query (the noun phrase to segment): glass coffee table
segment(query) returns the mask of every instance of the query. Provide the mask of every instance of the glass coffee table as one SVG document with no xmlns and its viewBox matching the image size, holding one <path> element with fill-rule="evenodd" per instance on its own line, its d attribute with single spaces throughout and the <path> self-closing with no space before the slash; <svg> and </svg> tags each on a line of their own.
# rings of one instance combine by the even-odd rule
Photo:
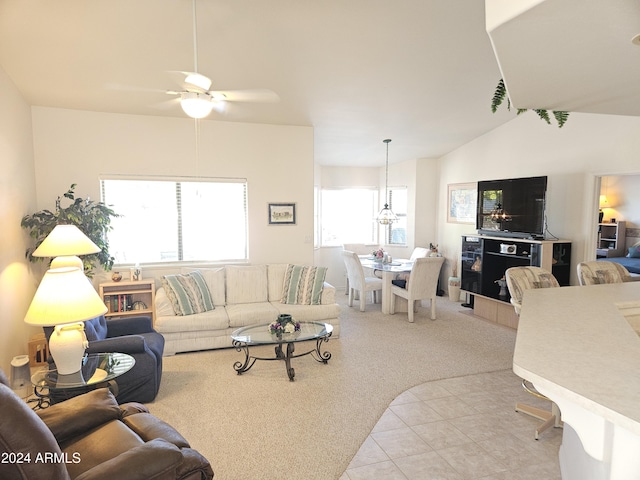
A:
<svg viewBox="0 0 640 480">
<path fill-rule="evenodd" d="M 245 351 L 244 363 L 240 361 L 234 363 L 233 367 L 239 375 L 249 370 L 257 360 L 284 360 L 286 367 L 286 371 L 290 381 L 294 381 L 295 371 L 291 364 L 291 359 L 311 354 L 316 361 L 326 364 L 332 355 L 327 351 L 321 351 L 321 344 L 328 341 L 333 331 L 333 326 L 329 324 L 320 322 L 300 322 L 300 331 L 293 333 L 285 333 L 279 336 L 270 333 L 268 324 L 253 325 L 237 329 L 231 335 L 233 345 L 237 351 Z M 252 356 L 250 352 L 250 346 L 275 345 L 275 357 L 260 357 Z M 315 341 L 315 348 L 295 355 L 295 344 L 306 341 Z"/>
<path fill-rule="evenodd" d="M 135 359 L 130 355 L 118 352 L 86 354 L 80 371 L 73 374 L 66 375 L 60 374 L 53 366 L 36 371 L 31 377 L 37 404 L 35 408 L 46 408 L 52 403 L 56 403 L 100 387 L 108 387 L 117 396 L 118 388 L 115 379 L 128 371 L 135 365 Z"/>
</svg>

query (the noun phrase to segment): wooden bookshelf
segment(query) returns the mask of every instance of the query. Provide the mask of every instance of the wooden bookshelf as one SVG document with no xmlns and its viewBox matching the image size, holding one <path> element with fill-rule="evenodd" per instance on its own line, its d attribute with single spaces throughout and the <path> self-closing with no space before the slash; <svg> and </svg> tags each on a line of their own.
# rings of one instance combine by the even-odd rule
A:
<svg viewBox="0 0 640 480">
<path fill-rule="evenodd" d="M 150 316 L 153 322 L 155 319 L 155 279 L 147 280 L 111 282 L 99 284 L 99 295 L 103 300 L 108 309 L 105 316 L 111 318 L 120 318 L 128 316 Z"/>
</svg>

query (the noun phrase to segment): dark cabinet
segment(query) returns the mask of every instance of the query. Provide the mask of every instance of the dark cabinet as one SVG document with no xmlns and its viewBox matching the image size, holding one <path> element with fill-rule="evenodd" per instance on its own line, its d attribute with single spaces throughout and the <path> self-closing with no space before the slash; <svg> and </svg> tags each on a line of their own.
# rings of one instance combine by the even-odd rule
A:
<svg viewBox="0 0 640 480">
<path fill-rule="evenodd" d="M 561 285 L 569 285 L 571 270 L 571 243 L 564 241 L 527 240 L 498 237 L 489 237 L 477 235 L 462 236 L 462 252 L 461 289 L 471 294 L 475 294 L 506 302 L 510 300 L 508 290 L 501 285 L 505 272 L 509 268 L 519 266 L 538 266 L 552 272 Z"/>
</svg>

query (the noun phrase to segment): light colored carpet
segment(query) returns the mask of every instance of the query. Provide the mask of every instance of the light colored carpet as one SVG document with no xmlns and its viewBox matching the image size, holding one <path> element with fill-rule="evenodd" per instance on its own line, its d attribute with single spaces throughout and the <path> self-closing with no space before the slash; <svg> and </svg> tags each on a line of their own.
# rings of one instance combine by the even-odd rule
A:
<svg viewBox="0 0 640 480">
<path fill-rule="evenodd" d="M 420 307 L 414 324 L 408 323 L 406 314 L 382 315 L 379 305 L 368 304 L 366 313 L 346 306 L 346 296 L 338 295 L 341 306 L 341 336 L 323 345 L 333 356 L 325 366 L 308 356 L 291 361 L 296 373 L 294 382 L 289 381 L 282 361 L 258 361 L 248 373 L 238 376 L 232 367 L 233 362 L 244 359 L 244 354 L 233 349 L 188 353 L 165 358 L 162 385 L 157 399 L 148 406 L 153 413 L 178 429 L 212 464 L 216 479 L 224 480 L 284 478 L 334 480 L 339 478 L 385 410 L 397 395 L 416 385 L 432 380 L 511 368 L 516 331 L 471 317 L 468 310 L 444 297 L 437 300 L 438 318 L 434 321 L 428 319 L 428 309 Z M 265 356 L 273 354 L 273 347 L 260 347 Z M 301 344 L 296 351 L 303 352 Z"/>
</svg>

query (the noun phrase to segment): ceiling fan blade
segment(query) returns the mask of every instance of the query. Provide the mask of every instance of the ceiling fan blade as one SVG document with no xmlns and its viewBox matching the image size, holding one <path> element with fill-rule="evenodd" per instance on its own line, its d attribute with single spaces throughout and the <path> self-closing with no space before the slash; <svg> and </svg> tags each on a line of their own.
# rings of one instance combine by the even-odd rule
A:
<svg viewBox="0 0 640 480">
<path fill-rule="evenodd" d="M 215 100 L 222 101 L 249 102 L 274 103 L 279 101 L 280 97 L 273 91 L 266 89 L 250 89 L 248 90 L 217 90 L 208 92 Z"/>
<path fill-rule="evenodd" d="M 219 114 L 224 115 L 229 112 L 228 111 L 229 104 L 225 102 L 213 102 L 212 110 L 218 113 Z"/>
<path fill-rule="evenodd" d="M 208 77 L 202 74 L 195 72 L 182 72 L 186 74 L 184 81 L 184 83 L 190 86 L 199 88 L 204 91 L 208 91 L 211 86 L 212 82 Z"/>
<path fill-rule="evenodd" d="M 177 105 L 178 109 L 180 104 L 179 102 L 179 98 L 174 98 L 172 99 L 171 99 L 156 103 L 151 106 L 154 108 L 160 110 L 166 110 L 175 109 Z"/>
<path fill-rule="evenodd" d="M 175 84 L 180 86 L 180 90 L 186 90 L 199 91 L 203 93 L 207 91 L 211 88 L 211 80 L 206 76 L 197 72 L 187 71 L 168 71 Z"/>
</svg>

